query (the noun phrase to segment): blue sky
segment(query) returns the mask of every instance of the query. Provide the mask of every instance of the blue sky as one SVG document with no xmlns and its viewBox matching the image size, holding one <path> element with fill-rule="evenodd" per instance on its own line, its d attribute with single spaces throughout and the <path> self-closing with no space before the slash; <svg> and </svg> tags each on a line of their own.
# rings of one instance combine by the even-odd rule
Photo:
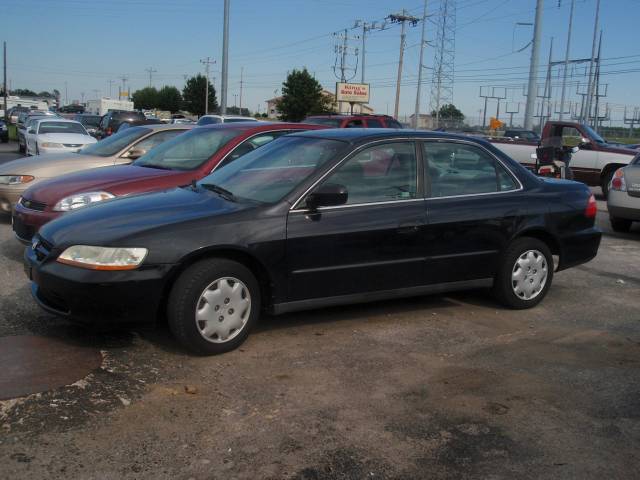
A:
<svg viewBox="0 0 640 480">
<path fill-rule="evenodd" d="M 148 85 L 147 67 L 155 68 L 153 84 L 184 86 L 184 76 L 204 71 L 200 59 L 210 56 L 218 62 L 211 69 L 219 89 L 222 36 L 222 0 L 110 0 L 102 2 L 79 0 L 0 0 L 3 19 L 0 40 L 8 41 L 8 74 L 12 88 L 43 90 L 59 89 L 64 94 L 66 81 L 70 100 L 109 94 L 109 80 L 113 80 L 112 95 L 116 96 L 120 77 L 126 74 L 131 91 Z M 244 67 L 243 107 L 265 110 L 264 100 L 272 97 L 290 70 L 306 66 L 329 91 L 334 89 L 334 32 L 347 28 L 352 36 L 361 32 L 352 28 L 356 19 L 379 20 L 404 8 L 417 17 L 422 13 L 423 0 L 231 0 L 229 104 L 238 103 L 240 71 Z M 474 123 L 484 102 L 477 96 L 482 85 L 511 86 L 507 92 L 511 108 L 520 102 L 520 113 L 525 109 L 522 88 L 527 79 L 530 49 L 517 53 L 531 38 L 531 27 L 515 26 L 516 22 L 533 22 L 535 0 L 458 0 L 457 18 L 454 101 Z M 622 118 L 624 106 L 640 106 L 640 48 L 634 38 L 640 13 L 640 0 L 602 0 L 601 25 L 603 30 L 602 83 L 608 83 L 608 96 L 601 101 L 610 103 L 613 119 Z M 367 40 L 366 79 L 371 85 L 371 103 L 378 113 L 393 112 L 399 45 L 399 27 L 395 25 L 384 30 L 371 32 Z M 554 37 L 554 60 L 564 59 L 570 0 L 545 0 L 539 77 L 545 76 L 550 38 Z M 420 33 L 419 27 L 408 28 L 400 107 L 401 116 L 414 112 Z M 576 0 L 571 58 L 590 57 L 595 0 Z M 568 100 L 577 101 L 576 82 L 585 81 L 580 67 L 570 69 Z M 422 98 L 423 111 L 428 108 L 430 72 L 427 68 Z M 433 66 L 434 50 L 428 46 L 425 52 L 426 67 Z M 435 14 L 441 0 L 428 0 L 428 11 Z M 435 40 L 434 24 L 427 22 L 427 40 Z M 554 70 L 554 84 L 560 80 L 561 69 Z M 553 93 L 559 99 L 559 87 Z M 495 112 L 495 102 L 488 107 Z"/>
</svg>

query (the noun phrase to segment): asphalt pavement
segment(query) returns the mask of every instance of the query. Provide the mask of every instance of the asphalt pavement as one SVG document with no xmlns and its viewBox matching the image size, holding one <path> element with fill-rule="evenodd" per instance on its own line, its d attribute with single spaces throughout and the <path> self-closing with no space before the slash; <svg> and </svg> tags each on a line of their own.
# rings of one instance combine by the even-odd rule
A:
<svg viewBox="0 0 640 480">
<path fill-rule="evenodd" d="M 51 391 L 0 402 L 0 478 L 121 479 L 566 479 L 637 478 L 640 470 L 640 313 L 640 229 L 636 226 L 631 234 L 614 235 L 608 227 L 605 202 L 599 200 L 598 223 L 605 231 L 599 255 L 590 263 L 556 274 L 548 297 L 536 308 L 524 311 L 506 310 L 482 291 L 429 296 L 264 318 L 242 348 L 224 355 L 205 358 L 190 356 L 175 345 L 165 326 L 104 332 L 83 329 L 40 311 L 31 299 L 21 260 L 23 248 L 13 237 L 8 218 L 0 218 L 0 336 L 43 337 L 57 344 L 55 357 L 89 369 L 72 383 L 67 379 Z M 77 348 L 96 352 L 99 366 L 84 361 Z M 2 366 L 6 372 L 20 365 L 20 360 Z M 10 157 L 0 144 L 0 164 Z"/>
</svg>

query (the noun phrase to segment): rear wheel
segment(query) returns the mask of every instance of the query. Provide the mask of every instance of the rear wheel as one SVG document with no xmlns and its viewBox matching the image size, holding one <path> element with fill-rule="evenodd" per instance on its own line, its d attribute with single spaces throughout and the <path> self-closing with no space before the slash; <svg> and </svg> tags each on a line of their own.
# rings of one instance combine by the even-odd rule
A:
<svg viewBox="0 0 640 480">
<path fill-rule="evenodd" d="M 177 280 L 170 293 L 167 309 L 168 323 L 173 334 L 184 347 L 198 355 L 209 355 L 222 353 L 235 349 L 245 340 L 260 314 L 261 306 L 261 298 L 259 284 L 251 271 L 241 264 L 230 260 L 218 258 L 199 261 L 184 271 Z"/>
<path fill-rule="evenodd" d="M 631 220 L 614 217 L 610 217 L 610 222 L 613 230 L 617 232 L 627 232 L 631 229 L 632 222 Z"/>
<path fill-rule="evenodd" d="M 535 238 L 524 237 L 516 240 L 510 245 L 504 253 L 496 276 L 494 280 L 493 293 L 500 302 L 514 309 L 523 309 L 530 308 L 536 305 L 545 297 L 552 282 L 553 274 L 553 259 L 550 251 L 546 244 Z"/>
</svg>

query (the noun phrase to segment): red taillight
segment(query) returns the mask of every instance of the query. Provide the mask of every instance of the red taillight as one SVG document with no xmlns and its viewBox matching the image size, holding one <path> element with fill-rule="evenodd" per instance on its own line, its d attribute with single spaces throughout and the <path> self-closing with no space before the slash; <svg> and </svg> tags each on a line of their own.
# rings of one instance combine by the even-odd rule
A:
<svg viewBox="0 0 640 480">
<path fill-rule="evenodd" d="M 595 218 L 597 213 L 597 204 L 595 198 L 595 197 L 592 193 L 589 198 L 587 206 L 584 213 L 587 218 Z"/>
<path fill-rule="evenodd" d="M 619 168 L 615 173 L 611 181 L 610 189 L 618 191 L 626 191 L 626 184 L 624 176 L 624 172 L 622 168 Z"/>
<path fill-rule="evenodd" d="M 107 135 L 111 135 L 112 133 L 112 128 L 110 127 L 109 126 L 106 130 Z"/>
</svg>

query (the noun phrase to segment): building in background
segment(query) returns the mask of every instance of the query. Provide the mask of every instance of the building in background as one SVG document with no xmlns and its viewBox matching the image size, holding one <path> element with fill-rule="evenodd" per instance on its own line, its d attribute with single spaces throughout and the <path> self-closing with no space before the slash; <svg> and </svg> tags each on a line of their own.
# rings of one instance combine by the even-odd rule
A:
<svg viewBox="0 0 640 480">
<path fill-rule="evenodd" d="M 431 130 L 435 128 L 435 120 L 433 116 L 429 114 L 420 114 L 418 117 L 418 122 L 416 128 L 421 129 Z M 415 114 L 410 115 L 408 125 L 414 125 L 414 120 Z"/>
</svg>

